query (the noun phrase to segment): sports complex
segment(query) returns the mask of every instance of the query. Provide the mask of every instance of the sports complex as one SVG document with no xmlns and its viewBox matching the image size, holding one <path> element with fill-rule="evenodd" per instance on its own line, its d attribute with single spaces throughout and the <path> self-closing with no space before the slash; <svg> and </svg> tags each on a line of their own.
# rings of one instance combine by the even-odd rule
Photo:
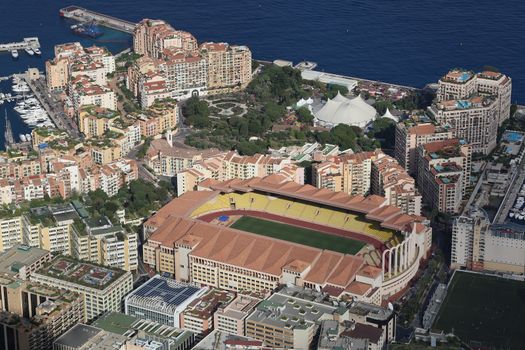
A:
<svg viewBox="0 0 525 350">
<path fill-rule="evenodd" d="M 525 334 L 524 330 L 525 318 L 525 282 L 508 279 L 492 275 L 461 271 L 457 270 L 447 288 L 447 293 L 432 328 L 448 332 L 452 332 L 474 348 L 488 348 L 515 349 L 522 348 L 525 343 Z"/>
<path fill-rule="evenodd" d="M 199 184 L 198 190 L 186 193 L 170 202 L 145 223 L 145 230 L 148 240 L 143 249 L 145 262 L 158 271 L 172 274 L 176 279 L 234 290 L 248 290 L 262 292 L 275 289 L 278 285 L 287 283 L 319 289 L 339 298 L 350 297 L 377 303 L 403 290 L 416 273 L 421 259 L 426 257 L 431 245 L 431 231 L 425 218 L 405 214 L 398 208 L 386 204 L 385 198 L 380 196 L 354 196 L 287 181 L 279 175 L 272 175 L 265 178 L 223 181 L 207 180 Z"/>
</svg>

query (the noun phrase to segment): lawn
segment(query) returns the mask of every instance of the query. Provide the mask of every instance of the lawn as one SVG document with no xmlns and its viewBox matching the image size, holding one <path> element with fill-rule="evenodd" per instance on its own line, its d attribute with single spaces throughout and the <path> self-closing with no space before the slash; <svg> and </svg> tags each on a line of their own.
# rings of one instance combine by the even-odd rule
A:
<svg viewBox="0 0 525 350">
<path fill-rule="evenodd" d="M 493 346 L 497 348 L 514 349 L 522 349 L 525 342 L 525 282 L 514 281 L 501 278 L 458 271 L 451 282 L 444 302 L 434 324 L 434 328 L 449 331 L 453 329 L 455 334 L 461 338 L 464 342 L 475 341 L 483 342 L 483 346 Z"/>
<path fill-rule="evenodd" d="M 332 235 L 313 230 L 303 228 L 286 224 L 261 219 L 247 216 L 243 216 L 230 226 L 233 228 L 287 241 L 301 244 L 309 246 L 343 253 L 354 254 L 358 252 L 365 244 L 365 243 L 347 238 Z"/>
</svg>

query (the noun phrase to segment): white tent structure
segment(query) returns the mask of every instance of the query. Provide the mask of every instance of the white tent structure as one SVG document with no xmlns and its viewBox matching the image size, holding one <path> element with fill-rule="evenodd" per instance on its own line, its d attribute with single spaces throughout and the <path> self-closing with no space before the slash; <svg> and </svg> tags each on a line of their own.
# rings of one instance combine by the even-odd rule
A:
<svg viewBox="0 0 525 350">
<path fill-rule="evenodd" d="M 399 117 L 395 116 L 390 112 L 389 108 L 387 108 L 385 113 L 380 117 L 383 118 L 387 118 L 392 120 L 396 122 L 399 122 Z"/>
<path fill-rule="evenodd" d="M 374 120 L 376 116 L 376 112 L 375 108 L 366 103 L 360 96 L 350 99 L 343 96 L 338 92 L 337 96 L 332 99 L 328 99 L 326 103 L 320 110 L 315 113 L 315 117 L 320 124 L 328 126 L 334 126 L 340 124 L 345 124 L 353 126 L 357 126 L 363 128 L 369 123 Z"/>
</svg>

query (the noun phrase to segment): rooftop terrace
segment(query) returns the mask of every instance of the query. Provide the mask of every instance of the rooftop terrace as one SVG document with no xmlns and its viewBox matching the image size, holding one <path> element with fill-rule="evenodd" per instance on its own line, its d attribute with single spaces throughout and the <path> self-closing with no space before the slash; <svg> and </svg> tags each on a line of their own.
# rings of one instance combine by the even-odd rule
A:
<svg viewBox="0 0 525 350">
<path fill-rule="evenodd" d="M 125 271 L 119 269 L 101 266 L 96 264 L 76 260 L 70 257 L 63 256 L 59 256 L 45 265 L 38 273 L 47 276 L 56 278 L 89 287 L 99 289 L 104 289 L 125 273 Z"/>
</svg>

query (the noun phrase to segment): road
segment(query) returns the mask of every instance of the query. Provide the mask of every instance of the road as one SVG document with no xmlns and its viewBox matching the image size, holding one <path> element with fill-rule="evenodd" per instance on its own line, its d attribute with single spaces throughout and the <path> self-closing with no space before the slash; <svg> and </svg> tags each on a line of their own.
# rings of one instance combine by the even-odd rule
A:
<svg viewBox="0 0 525 350">
<path fill-rule="evenodd" d="M 127 158 L 132 159 L 136 161 L 138 166 L 138 177 L 149 182 L 153 184 L 157 187 L 158 187 L 158 181 L 159 181 L 157 177 L 145 168 L 145 165 L 143 160 L 138 158 L 137 155 L 138 152 L 142 146 L 142 143 L 141 145 L 135 146 L 126 156 Z"/>
<path fill-rule="evenodd" d="M 26 79 L 27 82 L 35 95 L 47 112 L 57 128 L 65 130 L 73 139 L 80 139 L 81 135 L 75 122 L 64 113 L 63 106 L 61 102 L 58 98 L 55 93 L 49 93 L 47 87 L 43 78 L 34 80 Z"/>
</svg>

